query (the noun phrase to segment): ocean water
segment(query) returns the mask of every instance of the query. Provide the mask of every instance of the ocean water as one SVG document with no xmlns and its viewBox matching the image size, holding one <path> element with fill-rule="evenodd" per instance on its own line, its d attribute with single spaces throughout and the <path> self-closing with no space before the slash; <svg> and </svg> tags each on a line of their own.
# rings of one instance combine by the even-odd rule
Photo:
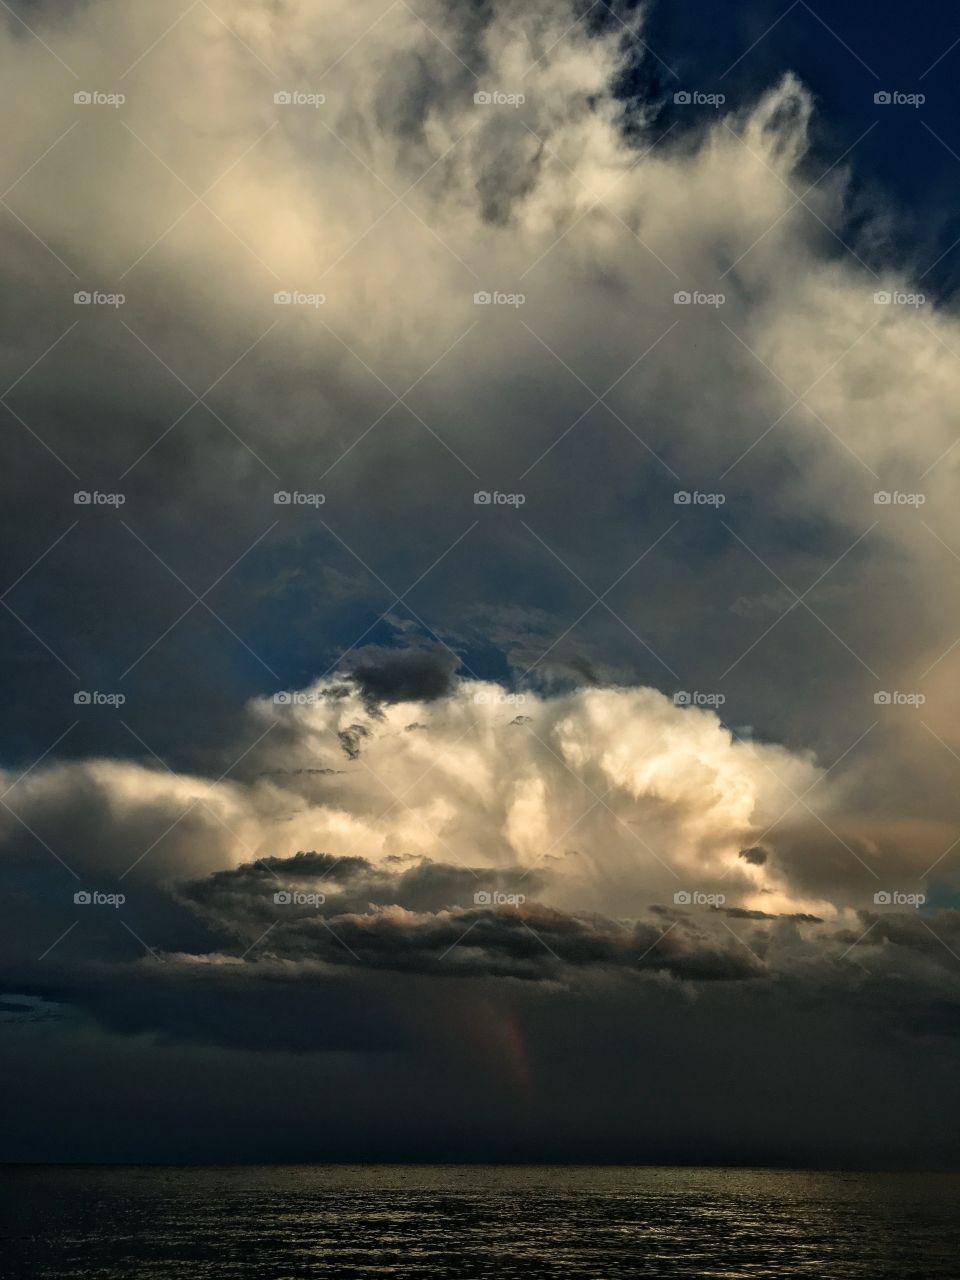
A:
<svg viewBox="0 0 960 1280">
<path fill-rule="evenodd" d="M 537 1277 L 614 1279 L 618 1277 L 814 1277 L 818 1280 L 942 1280 L 960 1278 L 960 1175 L 600 1167 L 428 1166 L 209 1166 L 0 1166 L 0 1225 L 3 1277 L 170 1278 L 241 1277 L 259 1280 L 336 1275 L 355 1277 Z"/>
</svg>

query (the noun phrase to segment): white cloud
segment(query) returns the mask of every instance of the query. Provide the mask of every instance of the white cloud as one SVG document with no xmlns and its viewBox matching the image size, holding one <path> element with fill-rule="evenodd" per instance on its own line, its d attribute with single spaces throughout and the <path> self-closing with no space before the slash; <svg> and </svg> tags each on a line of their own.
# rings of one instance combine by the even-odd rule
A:
<svg viewBox="0 0 960 1280">
<path fill-rule="evenodd" d="M 671 898 L 676 889 L 713 889 L 727 876 L 738 901 L 750 906 L 785 901 L 787 888 L 776 868 L 749 866 L 737 855 L 819 778 L 813 762 L 777 747 L 735 741 L 711 711 L 680 708 L 652 689 L 584 689 L 558 697 L 509 694 L 498 685 L 461 681 L 452 695 L 430 702 L 400 702 L 371 714 L 358 692 L 335 680 L 300 692 L 292 705 L 263 700 L 251 706 L 250 740 L 274 721 L 278 726 L 245 758 L 241 780 L 175 776 L 156 767 L 106 761 L 41 766 L 16 787 L 10 801 L 18 815 L 64 858 L 80 832 L 82 865 L 116 878 L 136 861 L 136 876 L 158 881 L 312 848 L 335 857 L 362 856 L 378 863 L 391 856 L 418 857 L 461 866 L 538 869 L 551 879 L 550 899 L 564 906 L 621 912 Z M 347 759 L 340 737 L 360 727 L 358 759 Z M 7 816 L 6 837 L 17 834 L 18 823 Z"/>
<path fill-rule="evenodd" d="M 385 404 L 383 383 L 402 390 L 480 319 L 462 347 L 423 384 L 417 411 L 464 458 L 522 472 L 576 415 L 579 389 L 560 365 L 602 390 L 656 343 L 609 400 L 687 483 L 709 487 L 747 449 L 727 483 L 759 519 L 738 525 L 763 560 L 770 554 L 763 536 L 784 516 L 839 526 L 841 550 L 879 517 L 879 527 L 809 603 L 828 614 L 821 637 L 836 659 L 827 677 L 781 665 L 780 693 L 794 741 L 831 746 L 835 758 L 872 720 L 874 686 L 915 689 L 938 658 L 929 719 L 948 747 L 960 746 L 950 695 L 960 608 L 939 586 L 960 544 L 953 493 L 960 329 L 949 311 L 877 306 L 875 290 L 911 286 L 908 277 L 874 277 L 831 238 L 848 192 L 842 166 L 795 202 L 820 170 L 807 152 L 811 97 L 792 77 L 680 145 L 656 143 L 652 107 L 633 111 L 641 146 L 628 145 L 610 83 L 633 50 L 619 31 L 588 33 L 566 4 L 495 3 L 483 17 L 439 5 L 420 22 L 408 8 L 245 1 L 221 7 L 227 26 L 201 5 L 176 25 L 145 0 L 99 0 L 39 29 L 81 79 L 75 83 L 41 43 L 7 31 L 0 43 L 7 109 L 30 102 L 30 127 L 4 137 L 4 170 L 24 176 L 8 197 L 19 216 L 89 283 L 111 285 L 125 270 L 134 323 L 178 370 L 209 363 L 214 377 L 275 318 L 274 288 L 322 289 L 329 300 L 317 314 L 291 307 L 270 375 L 251 363 L 237 371 L 244 437 L 302 467 L 318 442 L 351 441 Z M 671 878 L 628 829 L 682 873 L 762 875 L 733 861 L 737 845 L 777 816 L 785 796 L 764 765 L 801 792 L 815 777 L 803 754 L 731 743 L 710 715 L 674 712 L 653 690 L 598 690 L 531 702 L 532 726 L 510 728 L 470 702 L 464 685 L 456 698 L 429 708 L 390 709 L 346 774 L 314 779 L 309 795 L 277 779 L 214 788 L 212 801 L 240 844 L 199 804 L 190 817 L 217 858 L 324 845 L 371 854 L 412 848 L 493 862 L 577 851 L 584 875 L 670 885 Z M 144 811 L 170 822 L 202 784 L 158 781 L 152 770 L 100 762 L 37 771 L 18 793 L 38 804 L 55 779 L 82 778 L 115 830 Z M 956 804 L 933 762 L 942 750 L 916 720 L 876 734 L 880 761 L 851 775 L 862 790 L 899 792 L 907 823 L 936 790 L 936 823 L 947 822 Z M 739 595 L 750 552 L 739 548 L 686 583 L 668 571 L 651 594 L 688 609 L 703 652 Z M 609 525 L 589 519 L 601 563 L 630 536 L 635 487 L 658 465 L 623 433 L 608 448 L 618 474 L 580 513 L 610 504 Z M 299 712 L 293 750 L 342 764 L 328 730 L 365 719 L 349 700 Z M 375 487 L 388 514 L 393 453 L 375 434 L 356 450 L 355 498 Z M 781 573 L 801 591 L 837 558 L 832 548 L 775 560 L 761 590 L 776 593 Z M 477 315 L 475 287 L 521 288 L 529 297 L 522 317 Z M 434 478 L 442 447 L 425 434 L 416 475 L 439 505 L 450 488 Z M 724 288 L 722 315 L 673 306 L 677 287 Z M 874 490 L 923 488 L 925 529 L 915 509 L 877 511 Z M 74 106 L 76 84 L 127 94 L 121 110 Z M 524 110 L 473 104 L 477 85 L 526 95 Z M 326 94 L 322 108 L 274 106 L 278 86 Z M 16 225 L 38 278 L 60 268 Z M 571 496 L 543 481 L 548 503 L 564 522 Z M 564 771 L 567 763 L 605 800 L 584 818 L 591 794 Z M 647 604 L 638 589 L 621 609 L 631 622 Z M 192 484 L 219 483 L 221 471 L 198 472 L 188 456 Z M 429 724 L 427 733 L 402 733 L 401 713 Z M 37 352 L 7 351 L 14 377 Z M 178 870 L 194 854 L 184 852 L 150 859 Z M 440 747 L 449 753 L 417 784 Z M 188 206 L 217 178 L 204 206 Z M 750 638 L 768 623 L 747 617 Z"/>
</svg>

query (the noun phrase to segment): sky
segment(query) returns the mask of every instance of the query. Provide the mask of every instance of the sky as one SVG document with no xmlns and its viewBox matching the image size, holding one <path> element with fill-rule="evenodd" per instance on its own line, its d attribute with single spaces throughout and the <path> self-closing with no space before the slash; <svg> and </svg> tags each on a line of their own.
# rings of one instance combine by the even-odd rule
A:
<svg viewBox="0 0 960 1280">
<path fill-rule="evenodd" d="M 958 219 L 960 148 L 951 78 L 960 57 L 960 25 L 947 9 L 764 3 L 397 0 L 176 0 L 12 0 L 0 15 L 2 139 L 0 417 L 5 435 L 0 550 L 0 1034 L 14 1107 L 0 1156 L 13 1161 L 526 1160 L 956 1167 L 960 1154 L 954 1099 L 960 1028 L 960 617 Z"/>
</svg>

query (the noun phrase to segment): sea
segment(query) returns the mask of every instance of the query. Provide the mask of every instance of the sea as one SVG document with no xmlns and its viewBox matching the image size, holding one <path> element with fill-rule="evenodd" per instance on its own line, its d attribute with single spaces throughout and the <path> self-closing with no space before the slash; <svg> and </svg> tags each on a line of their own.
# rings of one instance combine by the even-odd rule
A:
<svg viewBox="0 0 960 1280">
<path fill-rule="evenodd" d="M 305 1277 L 545 1277 L 614 1280 L 619 1277 L 685 1277 L 722 1280 L 811 1277 L 817 1280 L 958 1280 L 960 1276 L 960 1174 L 879 1173 L 707 1168 L 405 1165 L 108 1166 L 7 1166 L 0 1166 L 0 1274 L 6 1276 L 122 1280 L 224 1277 L 277 1280 Z"/>
</svg>

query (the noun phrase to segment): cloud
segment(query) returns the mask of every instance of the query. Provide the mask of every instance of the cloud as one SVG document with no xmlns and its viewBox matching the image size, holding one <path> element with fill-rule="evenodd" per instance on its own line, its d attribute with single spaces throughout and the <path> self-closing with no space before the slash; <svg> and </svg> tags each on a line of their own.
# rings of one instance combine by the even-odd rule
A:
<svg viewBox="0 0 960 1280">
<path fill-rule="evenodd" d="M 285 698 L 251 703 L 242 738 L 248 744 L 234 777 L 205 779 L 119 762 L 41 764 L 15 787 L 16 809 L 6 817 L 5 852 L 11 874 L 28 868 L 37 885 L 62 884 L 67 868 L 77 876 L 69 887 L 125 892 L 133 934 L 152 957 L 180 955 L 188 965 L 220 955 L 303 965 L 307 975 L 341 967 L 411 973 L 567 982 L 585 972 L 662 973 L 682 982 L 811 977 L 854 951 L 858 962 L 882 942 L 933 958 L 938 975 L 957 928 L 949 912 L 930 931 L 918 915 L 875 915 L 874 896 L 880 883 L 913 893 L 926 886 L 923 851 L 905 838 L 880 850 L 849 832 L 844 797 L 809 758 L 734 737 L 713 711 L 678 705 L 651 689 L 585 688 L 551 696 L 512 693 L 497 685 L 460 679 L 445 696 L 369 705 L 367 688 L 355 675 L 339 673 Z M 92 916 L 104 955 L 121 964 L 134 945 L 103 916 Z M 41 896 L 25 895 L 21 925 L 28 933 L 42 916 Z M 363 749 L 344 761 L 343 735 Z M 802 818 L 789 816 L 806 794 Z"/>
<path fill-rule="evenodd" d="M 218 931 L 256 942 L 270 929 L 270 941 L 263 954 L 286 959 L 450 975 L 563 980 L 582 968 L 662 971 L 689 980 L 740 979 L 758 973 L 758 964 L 721 934 L 710 935 L 678 916 L 670 927 L 657 920 L 617 921 L 594 914 L 566 914 L 534 900 L 545 884 L 544 877 L 506 867 L 493 876 L 487 871 L 421 861 L 376 867 L 363 858 L 341 859 L 301 852 L 290 859 L 270 859 L 182 886 L 178 895 Z"/>
<path fill-rule="evenodd" d="M 753 835 L 776 823 L 796 795 L 818 783 L 815 762 L 775 746 L 737 741 L 711 711 L 680 707 L 651 688 L 586 688 L 552 696 L 510 692 L 500 685 L 460 679 L 446 695 L 369 703 L 369 668 L 360 676 L 336 675 L 277 701 L 253 701 L 235 743 L 225 744 L 208 777 L 171 772 L 152 759 L 139 764 L 118 761 L 42 763 L 16 784 L 0 828 L 8 844 L 33 861 L 70 868 L 75 874 L 151 880 L 318 848 L 339 859 L 361 856 L 384 866 L 390 858 L 415 856 L 491 869 L 518 867 L 528 874 L 552 865 L 558 901 L 599 910 L 645 903 L 651 895 L 691 885 L 705 890 L 725 878 L 756 905 L 790 901 L 793 891 L 780 866 L 745 864 L 738 854 Z"/>
<path fill-rule="evenodd" d="M 762 735 L 836 759 L 871 722 L 876 688 L 926 689 L 931 727 L 953 747 L 952 653 L 960 616 L 936 585 L 956 541 L 952 517 L 956 320 L 947 308 L 877 305 L 874 294 L 912 286 L 907 275 L 862 265 L 846 212 L 856 187 L 843 165 L 806 190 L 822 169 L 812 144 L 813 99 L 794 77 L 662 140 L 657 93 L 620 22 L 578 23 L 565 0 L 530 9 L 506 0 L 476 10 L 436 3 L 421 21 L 401 5 L 371 25 L 350 5 L 317 18 L 308 5 L 244 0 L 226 26 L 200 6 L 169 31 L 149 4 L 99 2 L 64 16 L 37 15 L 39 35 L 84 81 L 125 84 L 123 108 L 79 108 L 61 85 L 62 68 L 41 42 L 7 35 L 0 46 L 12 108 L 30 88 L 36 110 L 4 154 L 16 184 L 4 233 L 27 309 L 6 320 L 4 360 L 11 384 L 43 356 L 10 400 L 24 444 L 11 460 L 12 537 L 4 580 L 14 582 L 37 560 L 4 618 L 19 674 L 49 667 L 56 697 L 25 716 L 27 679 L 11 678 L 4 694 L 13 719 L 29 724 L 28 761 L 55 739 L 77 683 L 123 684 L 153 747 L 191 770 L 237 730 L 236 708 L 251 691 L 301 686 L 359 642 L 385 661 L 396 635 L 370 635 L 385 604 L 430 653 L 440 638 L 484 678 L 531 666 L 546 679 L 725 691 L 734 723 L 757 725 Z M 893 711 L 861 749 L 870 758 L 857 782 L 954 821 L 936 741 Z M 91 511 L 47 556 L 48 532 L 70 527 L 76 487 L 108 489 L 123 474 L 125 529 Z M 392 697 L 419 673 L 440 694 L 451 674 L 410 656 L 368 673 L 370 698 Z M 134 748 L 120 728 L 85 718 L 75 738 L 77 754 L 125 754 Z M 128 300 L 116 313 L 73 307 L 70 268 L 82 285 L 123 285 Z M 474 491 L 524 489 L 523 523 L 473 506 Z M 674 506 L 673 492 L 724 490 L 723 523 Z M 276 85 L 309 94 L 314 67 L 325 67 L 322 105 L 275 104 Z M 921 487 L 925 508 L 877 508 L 872 494 Z M 325 491 L 324 507 L 275 508 L 276 490 Z M 478 288 L 524 294 L 522 307 L 475 307 Z M 675 306 L 675 292 L 723 292 L 723 306 Z M 526 98 L 519 106 L 475 103 L 478 84 Z M 318 306 L 274 306 L 277 289 L 325 296 Z M 613 87 L 629 71 L 644 90 L 625 100 Z M 217 582 L 209 612 L 189 595 Z M 115 415 L 125 431 L 105 434 L 95 424 Z M 417 604 L 388 598 L 417 582 Z M 793 668 L 819 677 L 789 683 L 779 675 Z M 75 681 L 35 637 L 40 636 L 78 676 Z M 643 13 L 623 14 L 627 27 L 643 31 Z M 332 591 L 342 608 L 317 606 Z M 600 491 L 606 517 L 591 518 Z"/>
<path fill-rule="evenodd" d="M 411 650 L 399 651 L 380 650 L 372 647 L 354 654 L 351 660 L 351 675 L 360 688 L 365 701 L 372 709 L 382 702 L 386 703 L 433 701 L 451 692 L 454 686 L 453 676 L 458 664 L 456 655 L 439 647 L 426 651 Z"/>
<path fill-rule="evenodd" d="M 676 895 L 681 905 L 651 905 L 641 919 L 612 918 L 593 912 L 559 910 L 546 904 L 556 885 L 553 868 L 532 875 L 518 867 L 490 870 L 395 857 L 378 866 L 363 858 L 301 852 L 289 859 L 266 859 L 179 885 L 175 895 L 219 936 L 230 936 L 249 946 L 264 944 L 255 962 L 295 962 L 313 972 L 318 964 L 464 977 L 520 978 L 571 984 L 589 970 L 616 975 L 659 973 L 687 983 L 760 980 L 796 988 L 812 984 L 839 993 L 853 988 L 860 979 L 899 972 L 919 986 L 952 987 L 957 980 L 949 959 L 960 940 L 960 912 L 948 909 L 926 917 L 914 912 L 865 910 L 831 922 L 806 912 L 770 912 L 713 902 L 690 904 L 690 895 Z"/>
<path fill-rule="evenodd" d="M 767 852 L 762 848 L 755 846 L 740 850 L 739 857 L 750 864 L 756 866 L 761 866 L 765 864 L 767 860 Z"/>
<path fill-rule="evenodd" d="M 588 20 L 566 0 L 389 6 L 373 24 L 364 5 L 238 0 L 222 18 L 200 4 L 174 24 L 147 0 L 96 0 L 30 14 L 35 40 L 10 17 L 0 33 L 0 104 L 24 123 L 4 136 L 5 202 L 0 364 L 12 447 L 5 458 L 1 704 L 9 733 L 0 843 L 14 925 L 0 945 L 20 991 L 95 1016 L 112 1033 L 247 1048 L 269 1041 L 298 1052 L 434 1049 L 469 984 L 493 1003 L 517 987 L 545 1047 L 564 1042 L 545 1002 L 600 992 L 597 1034 L 610 1038 L 642 1008 L 669 1039 L 687 1007 L 701 1042 L 773 1052 L 755 1029 L 778 999 L 800 1025 L 820 996 L 839 1022 L 815 1024 L 824 1046 L 852 1008 L 862 1037 L 947 1036 L 955 1024 L 955 879 L 958 601 L 942 586 L 960 548 L 955 496 L 958 321 L 951 302 L 916 301 L 917 281 L 883 259 L 888 210 L 861 218 L 857 174 L 820 153 L 813 95 L 792 74 L 692 125 L 667 129 L 639 10 Z M 123 912 L 73 914 L 77 886 L 127 893 Z M 927 891 L 930 911 L 876 914 L 874 893 Z M 326 896 L 322 911 L 272 903 L 276 877 Z M 120 108 L 73 102 L 76 88 L 125 94 Z M 472 896 L 498 886 L 529 901 L 497 910 Z M 73 302 L 91 289 L 126 297 L 118 307 Z M 14 992 L 6 1012 L 19 1021 L 45 1021 Z M 682 908 L 677 891 L 711 900 L 717 910 Z M 124 499 L 76 504 L 76 492 Z"/>
</svg>

